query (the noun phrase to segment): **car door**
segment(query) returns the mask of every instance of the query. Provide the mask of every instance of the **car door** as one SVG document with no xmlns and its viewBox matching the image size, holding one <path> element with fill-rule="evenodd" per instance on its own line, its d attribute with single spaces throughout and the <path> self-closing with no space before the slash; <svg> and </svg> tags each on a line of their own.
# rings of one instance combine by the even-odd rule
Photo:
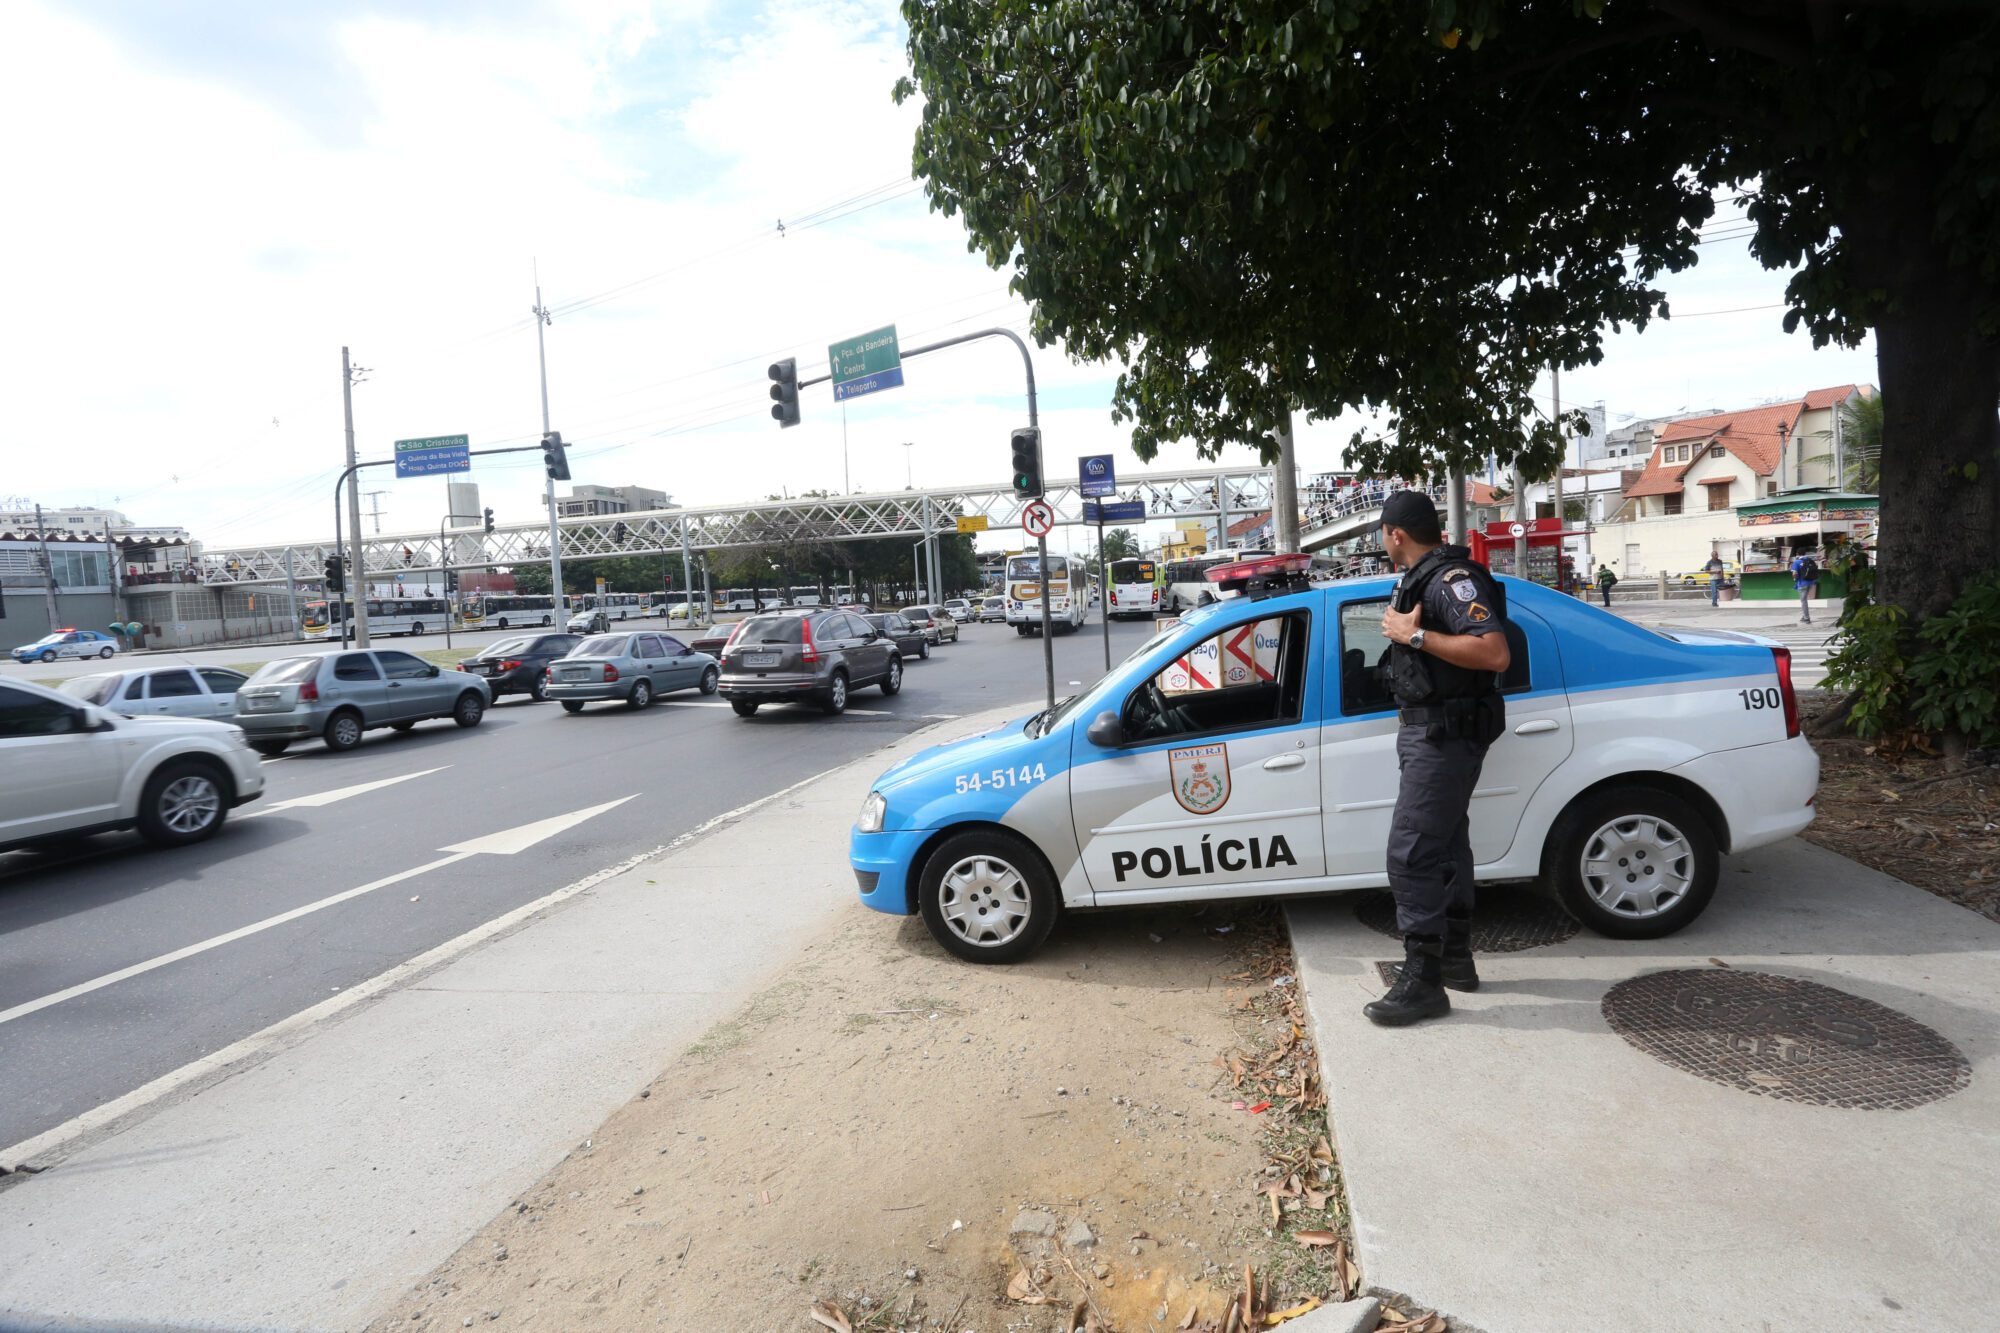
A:
<svg viewBox="0 0 2000 1333">
<path fill-rule="evenodd" d="M 1396 707 L 1376 669 L 1389 645 L 1380 628 L 1386 597 L 1347 601 L 1338 610 L 1336 642 L 1328 649 L 1339 670 L 1327 672 L 1321 740 L 1328 875 L 1379 883 L 1386 866 L 1386 846 L 1399 786 Z M 1501 685 L 1507 711 L 1506 730 L 1489 750 L 1468 811 L 1475 862 L 1482 865 L 1501 859 L 1511 845 L 1523 813 L 1538 787 L 1569 755 L 1574 740 L 1554 634 L 1542 618 L 1511 604 L 1508 613 L 1512 663 Z"/>
<path fill-rule="evenodd" d="M 658 635 L 657 639 L 662 648 L 668 673 L 663 687 L 671 689 L 691 688 L 698 685 L 703 665 L 701 661 L 683 641 L 671 635 Z"/>
<path fill-rule="evenodd" d="M 331 681 L 321 687 L 321 697 L 330 703 L 350 705 L 359 708 L 366 726 L 375 726 L 395 719 L 389 710 L 388 693 L 374 654 L 365 650 L 338 654 L 331 664 Z"/>
<path fill-rule="evenodd" d="M 1088 738 L 1086 719 L 1075 728 L 1071 773 L 1072 815 L 1088 878 L 1099 903 L 1134 894 L 1153 900 L 1215 896 L 1217 892 L 1282 893 L 1294 882 L 1324 875 L 1317 717 L 1309 710 L 1317 698 L 1315 616 L 1310 608 L 1263 613 L 1248 605 L 1227 623 L 1207 625 L 1184 640 L 1185 650 L 1115 702 L 1124 739 L 1105 747 Z"/>
<path fill-rule="evenodd" d="M 226 720 L 234 715 L 236 691 L 248 680 L 243 674 L 223 668 L 205 667 L 196 669 L 196 674 L 208 690 L 209 716 Z"/>
<path fill-rule="evenodd" d="M 450 710 L 452 700 L 447 696 L 456 691 L 447 689 L 439 676 L 433 674 L 433 665 L 408 652 L 385 649 L 375 654 L 383 673 L 386 719 L 390 721 L 411 721 L 437 716 Z"/>
<path fill-rule="evenodd" d="M 0 772 L 8 776 L 0 785 L 0 843 L 107 823 L 116 819 L 120 771 L 115 732 L 91 732 L 84 709 L 65 700 L 0 683 Z"/>
<path fill-rule="evenodd" d="M 666 690 L 671 675 L 663 648 L 657 636 L 652 634 L 634 634 L 629 636 L 626 653 L 636 670 L 644 674 L 656 694 Z"/>
<path fill-rule="evenodd" d="M 185 717 L 215 716 L 208 697 L 192 670 L 185 668 L 168 668 L 146 673 L 146 699 L 139 711 L 146 714 Z"/>
<path fill-rule="evenodd" d="M 849 637 L 856 646 L 854 650 L 864 665 L 867 680 L 881 680 L 887 676 L 889 659 L 897 652 L 895 641 L 861 616 L 850 613 L 835 613 L 836 617 L 846 622 Z"/>
</svg>

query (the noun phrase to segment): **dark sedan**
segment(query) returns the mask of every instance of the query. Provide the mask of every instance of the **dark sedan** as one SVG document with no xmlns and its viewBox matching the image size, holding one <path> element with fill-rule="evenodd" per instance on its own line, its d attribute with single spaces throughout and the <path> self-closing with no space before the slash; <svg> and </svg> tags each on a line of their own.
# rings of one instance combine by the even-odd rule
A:
<svg viewBox="0 0 2000 1333">
<path fill-rule="evenodd" d="M 551 662 L 567 655 L 581 642 L 580 636 L 565 632 L 507 638 L 488 646 L 477 656 L 461 662 L 459 670 L 486 679 L 495 698 L 508 693 L 526 694 L 539 703 L 547 699 L 545 670 Z"/>
<path fill-rule="evenodd" d="M 929 641 L 922 630 L 897 612 L 863 615 L 879 634 L 893 641 L 898 651 L 906 658 L 927 659 L 930 654 Z"/>
</svg>

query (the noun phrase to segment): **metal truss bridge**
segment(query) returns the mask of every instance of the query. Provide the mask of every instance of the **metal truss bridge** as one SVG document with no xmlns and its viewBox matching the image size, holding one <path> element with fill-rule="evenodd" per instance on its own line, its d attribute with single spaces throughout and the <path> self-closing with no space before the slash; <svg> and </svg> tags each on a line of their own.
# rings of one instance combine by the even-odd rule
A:
<svg viewBox="0 0 2000 1333">
<path fill-rule="evenodd" d="M 559 519 L 561 555 L 565 561 L 592 557 L 703 552 L 733 548 L 953 534 L 959 518 L 986 517 L 992 531 L 1018 531 L 1024 501 L 1007 486 L 977 486 L 781 500 L 748 504 L 683 508 Z M 365 577 L 441 571 L 446 553 L 452 569 L 465 570 L 529 564 L 548 560 L 549 529 L 545 516 L 529 522 L 499 525 L 489 535 L 476 528 L 367 536 L 362 540 Z M 1121 479 L 1118 499 L 1143 501 L 1148 520 L 1218 517 L 1224 530 L 1232 518 L 1271 511 L 1274 487 L 1270 468 L 1250 467 L 1132 475 Z M 210 585 L 321 582 L 326 557 L 338 553 L 331 537 L 310 541 L 205 549 L 197 561 L 202 580 Z M 1044 498 L 1055 508 L 1059 524 L 1083 524 L 1082 498 L 1075 483 L 1051 485 Z"/>
</svg>

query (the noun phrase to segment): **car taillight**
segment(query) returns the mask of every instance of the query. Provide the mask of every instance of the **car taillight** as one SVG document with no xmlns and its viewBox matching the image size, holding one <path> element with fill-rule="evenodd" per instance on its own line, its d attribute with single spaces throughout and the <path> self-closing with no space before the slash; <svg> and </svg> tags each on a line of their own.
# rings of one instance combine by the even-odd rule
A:
<svg viewBox="0 0 2000 1333">
<path fill-rule="evenodd" d="M 733 645 L 748 621 L 738 622 L 732 629 L 723 646 L 725 651 L 729 647 Z"/>
<path fill-rule="evenodd" d="M 607 663 L 603 667 L 603 681 L 608 683 L 620 680 L 619 671 L 615 665 Z"/>
<path fill-rule="evenodd" d="M 1795 737 L 1800 734 L 1800 721 L 1797 700 L 1792 680 L 1791 655 L 1788 647 L 1773 647 L 1783 707 L 1787 738 Z"/>
<path fill-rule="evenodd" d="M 300 686 L 298 694 L 299 700 L 303 702 L 317 701 L 319 697 L 316 682 L 308 680 Z"/>
<path fill-rule="evenodd" d="M 520 668 L 523 664 L 521 660 L 517 659 L 506 659 L 501 661 L 499 665 L 502 670 L 511 671 Z"/>
<path fill-rule="evenodd" d="M 801 631 L 803 648 L 801 657 L 802 663 L 811 664 L 818 662 L 818 654 L 812 637 L 811 622 L 807 620 L 801 620 Z"/>
</svg>

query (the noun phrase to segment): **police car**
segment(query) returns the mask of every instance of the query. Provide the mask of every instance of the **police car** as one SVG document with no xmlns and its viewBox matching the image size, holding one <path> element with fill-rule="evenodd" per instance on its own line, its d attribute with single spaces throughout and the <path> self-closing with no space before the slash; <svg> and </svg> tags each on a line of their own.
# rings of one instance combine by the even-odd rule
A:
<svg viewBox="0 0 2000 1333">
<path fill-rule="evenodd" d="M 1381 888 L 1387 884 L 1385 847 L 1397 790 L 1396 713 L 1379 668 L 1389 646 L 1379 627 L 1394 581 L 1384 576 L 1309 586 L 1304 557 L 1275 557 L 1216 572 L 1245 590 L 1182 615 L 1082 694 L 999 728 L 916 754 L 881 774 L 866 798 L 849 845 L 863 903 L 890 914 L 920 914 L 943 947 L 972 962 L 1014 962 L 1038 948 L 1063 910 Z M 1716 891 L 1720 855 L 1782 840 L 1811 823 L 1819 760 L 1801 731 L 1787 648 L 1743 633 L 1648 630 L 1542 586 L 1504 578 L 1513 664 L 1502 680 L 1507 728 L 1490 749 L 1469 813 L 1480 881 L 1543 881 L 1578 919 L 1608 937 L 1664 937 L 1694 921 Z"/>
<path fill-rule="evenodd" d="M 57 630 L 37 641 L 11 649 L 11 654 L 17 662 L 52 662 L 60 658 L 111 658 L 117 651 L 117 645 L 112 636 L 95 631 L 66 628 Z"/>
</svg>

